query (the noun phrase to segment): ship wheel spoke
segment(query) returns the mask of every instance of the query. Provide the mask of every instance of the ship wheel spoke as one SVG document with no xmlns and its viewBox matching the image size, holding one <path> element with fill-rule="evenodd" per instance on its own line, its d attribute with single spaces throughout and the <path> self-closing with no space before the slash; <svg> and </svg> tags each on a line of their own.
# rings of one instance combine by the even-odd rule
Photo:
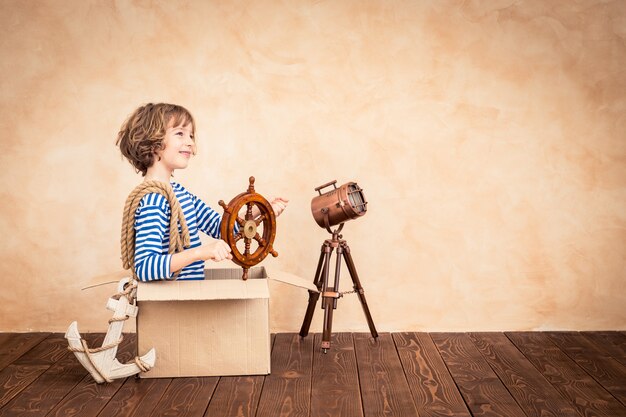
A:
<svg viewBox="0 0 626 417">
<path fill-rule="evenodd" d="M 252 239 L 244 237 L 245 247 L 244 253 L 243 254 L 244 258 L 247 258 L 250 254 L 250 247 L 251 241 Z"/>
<path fill-rule="evenodd" d="M 256 220 L 255 218 L 255 221 L 256 225 L 259 226 L 265 219 L 265 214 L 260 215 Z"/>
<path fill-rule="evenodd" d="M 241 227 L 245 224 L 245 220 L 238 216 L 236 220 L 237 224 Z"/>
<path fill-rule="evenodd" d="M 234 241 L 235 243 L 242 239 L 243 237 L 243 233 L 242 235 L 241 231 L 239 232 L 238 233 L 234 235 Z"/>
<path fill-rule="evenodd" d="M 247 205 L 247 209 L 245 217 L 245 220 L 253 220 L 252 217 L 252 208 L 253 204 L 252 202 L 248 202 Z"/>
<path fill-rule="evenodd" d="M 266 242 L 265 241 L 259 234 L 260 233 L 256 233 L 256 234 L 254 237 L 254 239 L 258 242 L 260 247 L 264 248 L 266 246 Z"/>
</svg>

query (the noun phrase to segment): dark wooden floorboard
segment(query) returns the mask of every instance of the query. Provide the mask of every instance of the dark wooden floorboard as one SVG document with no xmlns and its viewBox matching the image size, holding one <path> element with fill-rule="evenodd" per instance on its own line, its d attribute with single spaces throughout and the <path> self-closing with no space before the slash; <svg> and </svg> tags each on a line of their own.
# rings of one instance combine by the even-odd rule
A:
<svg viewBox="0 0 626 417">
<path fill-rule="evenodd" d="M 620 332 L 612 331 L 613 332 L 606 331 L 602 332 L 586 332 L 580 333 L 592 342 L 596 347 L 604 352 L 609 356 L 621 363 L 622 365 L 626 365 L 626 335 Z"/>
<path fill-rule="evenodd" d="M 541 374 L 512 343 L 503 333 L 470 333 L 469 336 L 508 390 L 528 416 L 547 416 L 578 417 L 577 413 L 572 406 Z"/>
<path fill-rule="evenodd" d="M 444 417 L 448 416 L 465 417 L 471 417 L 463 399 L 459 392 L 453 379 L 433 342 L 427 333 L 396 333 L 392 335 L 415 403 L 418 409 L 420 417 Z"/>
<path fill-rule="evenodd" d="M 58 360 L 69 353 L 67 349 L 67 341 L 60 335 L 50 335 L 13 361 L 12 363 L 0 371 L 0 387 L 2 387 L 2 393 L 0 396 L 0 407 L 4 406 L 34 381 Z"/>
<path fill-rule="evenodd" d="M 137 378 L 131 377 L 126 379 L 122 386 L 114 395 L 98 415 L 98 417 L 109 417 L 122 416 L 145 417 L 150 416 L 163 395 L 169 386 L 172 380 L 167 378 L 153 379 Z"/>
<path fill-rule="evenodd" d="M 331 336 L 331 347 L 325 355 L 321 349 L 322 334 L 315 334 L 313 357 L 313 372 L 311 394 L 311 417 L 362 417 L 362 405 L 356 359 L 352 334 L 348 333 L 336 333 Z"/>
<path fill-rule="evenodd" d="M 38 347 L 43 347 L 42 355 L 56 361 L 32 383 L 26 387 L 8 403 L 0 409 L 0 416 L 44 416 L 60 402 L 87 374 L 85 370 L 72 353 L 67 350 L 68 343 L 61 335 L 50 337 L 46 341 L 53 341 L 53 345 L 41 343 Z M 85 335 L 88 343 L 100 343 L 103 339 L 103 335 Z"/>
<path fill-rule="evenodd" d="M 22 355 L 48 337 L 51 333 L 0 333 L 0 370 L 2 370 Z"/>
<path fill-rule="evenodd" d="M 232 377 L 221 377 L 209 405 L 204 417 L 254 417 L 257 409 L 259 399 L 264 382 L 266 376 L 240 376 Z"/>
<path fill-rule="evenodd" d="M 545 378 L 570 402 L 580 415 L 585 416 L 612 417 L 626 414 L 626 409 L 610 394 L 552 342 L 547 334 L 534 332 L 506 333 L 506 335 Z"/>
<path fill-rule="evenodd" d="M 96 384 L 91 376 L 85 371 L 85 377 L 53 408 L 49 415 L 58 417 L 77 416 L 85 417 L 96 416 L 115 394 L 124 383 L 125 379 L 114 380 L 112 383 Z M 136 349 L 135 334 L 127 335 L 119 347 L 117 355 L 118 360 L 122 363 L 128 362 L 135 354 Z"/>
<path fill-rule="evenodd" d="M 554 343 L 588 373 L 608 391 L 624 405 L 626 405 L 626 367 L 614 359 L 608 356 L 584 336 L 577 332 L 552 332 L 548 334 Z"/>
<path fill-rule="evenodd" d="M 418 415 L 406 378 L 391 335 L 387 333 L 381 333 L 375 340 L 370 334 L 362 333 L 353 335 L 356 354 L 363 407 L 364 417 L 389 416 L 407 417 Z"/>
<path fill-rule="evenodd" d="M 626 336 L 624 332 L 597 332 L 417 333 L 381 334 L 377 341 L 368 334 L 335 333 L 332 337 L 332 346 L 326 355 L 320 350 L 321 334 L 315 334 L 303 339 L 295 334 L 280 334 L 273 337 L 272 373 L 267 376 L 144 379 L 126 378 L 98 386 L 67 347 L 67 342 L 61 334 L 0 334 L 0 416 L 173 416 L 244 417 L 393 416 L 445 417 L 496 416 L 517 417 L 546 416 L 625 417 L 626 368 L 623 363 Z M 135 353 L 135 336 L 127 335 L 117 355 L 120 362 L 129 362 Z M 86 336 L 91 346 L 100 346 L 104 334 Z"/>
<path fill-rule="evenodd" d="M 219 377 L 195 377 L 191 378 L 173 378 L 160 400 L 153 410 L 150 416 L 202 417 L 203 416 L 211 399 L 219 379 Z"/>
<path fill-rule="evenodd" d="M 271 417 L 275 416 L 292 417 L 308 417 L 310 408 L 313 350 L 314 336 L 302 338 L 297 334 L 293 333 L 277 334 L 272 353 L 271 374 L 265 377 L 262 394 L 259 402 L 256 417 Z"/>
<path fill-rule="evenodd" d="M 488 416 L 527 417 L 523 411 L 478 350 L 467 334 L 453 333 L 432 333 L 431 337 L 439 351 L 473 416 Z"/>
</svg>

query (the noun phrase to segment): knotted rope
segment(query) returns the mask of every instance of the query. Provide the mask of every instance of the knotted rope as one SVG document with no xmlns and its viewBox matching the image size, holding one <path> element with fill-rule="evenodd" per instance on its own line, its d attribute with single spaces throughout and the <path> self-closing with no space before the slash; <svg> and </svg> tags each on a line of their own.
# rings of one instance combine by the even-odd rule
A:
<svg viewBox="0 0 626 417">
<path fill-rule="evenodd" d="M 169 245 L 169 254 L 177 253 L 190 246 L 190 239 L 188 227 L 180 204 L 170 184 L 157 181 L 145 181 L 134 189 L 129 195 L 124 206 L 121 236 L 121 256 L 123 269 L 130 270 L 132 277 L 124 289 L 111 297 L 117 300 L 121 297 L 126 297 L 130 305 L 136 302 L 136 291 L 138 280 L 134 265 L 135 245 L 135 213 L 143 197 L 148 194 L 155 193 L 163 195 L 167 200 L 170 206 Z M 71 351 L 84 353 L 95 370 L 107 382 L 113 382 L 102 371 L 93 359 L 92 354 L 116 347 L 123 341 L 123 335 L 116 341 L 98 348 L 89 348 L 85 339 L 80 339 L 82 348 L 67 348 Z M 133 361 L 142 372 L 150 371 L 150 366 L 142 361 L 140 357 L 136 356 Z M 122 317 L 114 317 L 109 320 L 109 325 L 114 322 L 127 320 L 130 316 L 126 315 Z M 174 275 L 174 279 L 178 277 L 178 272 Z"/>
</svg>

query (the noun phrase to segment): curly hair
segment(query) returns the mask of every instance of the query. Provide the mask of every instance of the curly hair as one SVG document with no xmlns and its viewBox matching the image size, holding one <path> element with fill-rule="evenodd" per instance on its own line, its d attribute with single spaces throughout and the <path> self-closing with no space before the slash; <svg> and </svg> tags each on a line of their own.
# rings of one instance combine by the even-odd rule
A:
<svg viewBox="0 0 626 417">
<path fill-rule="evenodd" d="M 118 134 L 116 143 L 124 157 L 128 159 L 137 172 L 141 172 L 144 177 L 149 167 L 153 165 L 157 151 L 164 148 L 164 140 L 167 128 L 170 124 L 174 126 L 186 125 L 190 123 L 195 136 L 195 122 L 190 112 L 182 106 L 164 103 L 148 103 L 134 111 L 123 124 Z"/>
</svg>

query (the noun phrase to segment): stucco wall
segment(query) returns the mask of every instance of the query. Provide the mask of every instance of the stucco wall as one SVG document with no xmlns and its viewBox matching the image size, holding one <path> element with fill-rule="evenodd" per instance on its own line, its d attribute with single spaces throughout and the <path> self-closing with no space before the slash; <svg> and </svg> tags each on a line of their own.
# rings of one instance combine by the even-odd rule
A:
<svg viewBox="0 0 626 417">
<path fill-rule="evenodd" d="M 78 320 L 81 331 L 103 331 L 110 314 L 103 306 L 113 287 L 80 292 L 91 277 L 120 270 L 119 232 L 125 195 L 141 180 L 114 147 L 117 130 L 127 115 L 142 103 L 163 101 L 183 104 L 197 119 L 199 152 L 187 170 L 176 173 L 176 179 L 213 206 L 245 190 L 249 175 L 256 175 L 258 192 L 289 197 L 292 204 L 280 219 L 275 247 L 281 255 L 263 264 L 313 279 L 320 246 L 327 234 L 314 223 L 308 208 L 314 187 L 333 179 L 359 182 L 370 201 L 368 215 L 344 228 L 379 330 L 626 329 L 626 2 L 620 1 L 253 1 L 42 1 L 0 0 L 0 125 L 1 129 L 0 250 L 0 331 L 63 331 L 72 320 Z M 273 331 L 298 331 L 306 305 L 307 292 L 275 283 L 271 285 Z M 340 299 L 333 330 L 368 330 L 356 297 Z M 320 309 L 311 330 L 321 331 Z"/>
</svg>

